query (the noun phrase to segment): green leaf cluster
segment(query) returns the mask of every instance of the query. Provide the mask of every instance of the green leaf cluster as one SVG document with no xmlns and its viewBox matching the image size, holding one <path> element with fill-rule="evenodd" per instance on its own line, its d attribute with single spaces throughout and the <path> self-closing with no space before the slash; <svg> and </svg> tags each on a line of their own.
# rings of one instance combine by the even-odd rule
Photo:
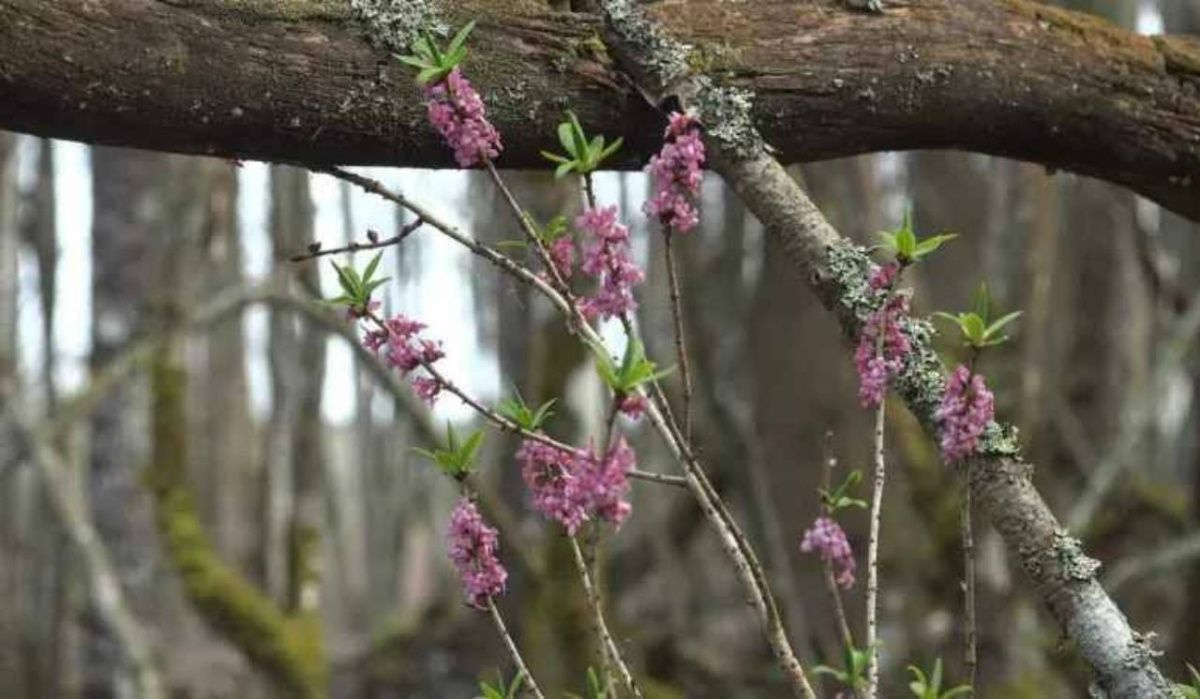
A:
<svg viewBox="0 0 1200 699">
<path fill-rule="evenodd" d="M 365 312 L 370 302 L 371 294 L 380 286 L 388 281 L 390 277 L 375 279 L 374 276 L 378 269 L 382 253 L 377 253 L 371 260 L 361 274 L 352 265 L 340 266 L 335 262 L 331 262 L 336 272 L 342 293 L 327 302 L 338 305 L 345 305 L 359 312 Z"/>
<path fill-rule="evenodd" d="M 519 391 L 514 389 L 515 397 L 505 399 L 498 405 L 498 412 L 529 432 L 535 432 L 539 430 L 546 420 L 554 414 L 551 408 L 555 404 L 557 399 L 551 399 L 543 403 L 535 409 L 527 405 Z"/>
<path fill-rule="evenodd" d="M 850 493 L 862 479 L 861 471 L 854 470 L 849 472 L 843 482 L 831 492 L 824 489 L 819 490 L 823 505 L 827 506 L 832 514 L 844 508 L 852 507 L 867 508 L 867 502 L 861 499 L 850 497 Z"/>
<path fill-rule="evenodd" d="M 954 314 L 939 311 L 933 315 L 951 321 L 959 328 L 967 345 L 976 349 L 999 345 L 1011 339 L 1000 332 L 1023 314 L 1019 311 L 1008 313 L 993 321 L 991 319 L 991 300 L 985 283 L 981 283 L 974 295 L 972 303 L 973 311 Z"/>
<path fill-rule="evenodd" d="M 582 695 L 569 692 L 565 695 L 569 699 L 615 699 L 616 695 L 608 681 L 602 681 L 594 668 L 589 667 L 587 671 L 587 678 L 586 693 Z"/>
<path fill-rule="evenodd" d="M 919 668 L 911 665 L 907 669 L 913 674 L 914 678 L 909 684 L 910 691 L 919 699 L 950 699 L 957 696 L 972 693 L 973 689 L 968 685 L 960 685 L 942 692 L 941 687 L 943 679 L 942 661 L 938 657 L 931 672 L 928 676 Z"/>
<path fill-rule="evenodd" d="M 654 362 L 646 358 L 643 345 L 638 341 L 631 338 L 627 345 L 619 366 L 605 348 L 596 342 L 591 344 L 596 360 L 597 370 L 606 385 L 616 393 L 624 395 L 632 392 L 641 385 L 669 375 L 674 367 L 659 371 Z"/>
<path fill-rule="evenodd" d="M 525 677 L 524 673 L 519 672 L 513 679 L 511 683 L 506 686 L 504 682 L 503 677 L 498 675 L 496 685 L 483 681 L 479 683 L 481 694 L 473 699 L 514 699 L 518 696 L 517 692 L 525 681 Z"/>
<path fill-rule="evenodd" d="M 911 210 L 905 214 L 901 227 L 895 230 L 878 233 L 883 248 L 887 250 L 903 265 L 915 263 L 939 249 L 942 245 L 957 237 L 957 234 L 947 233 L 938 234 L 919 240 L 912 227 Z"/>
<path fill-rule="evenodd" d="M 839 670 L 823 665 L 819 665 L 814 668 L 814 672 L 819 675 L 829 675 L 842 685 L 854 692 L 862 691 L 867 685 L 866 671 L 871 657 L 869 650 L 865 649 L 861 650 L 847 644 L 843 650 L 844 670 Z"/>
<path fill-rule="evenodd" d="M 1191 684 L 1178 683 L 1175 685 L 1176 693 L 1183 699 L 1200 699 L 1200 673 L 1190 662 L 1187 666 L 1191 680 Z"/>
<path fill-rule="evenodd" d="M 432 451 L 414 447 L 415 451 L 435 462 L 444 473 L 458 480 L 463 480 L 471 471 L 473 467 L 485 434 L 482 429 L 475 431 L 463 441 L 459 440 L 451 424 L 447 422 L 447 443 L 445 448 L 437 448 Z"/>
<path fill-rule="evenodd" d="M 589 140 L 574 113 L 567 111 L 567 120 L 559 124 L 557 128 L 558 138 L 567 155 L 558 154 L 545 151 L 541 151 L 542 156 L 557 164 L 555 174 L 556 178 L 562 178 L 574 171 L 583 176 L 599 168 L 602 161 L 617 151 L 623 143 L 623 138 L 618 138 L 607 146 L 604 135 L 597 135 Z"/>
<path fill-rule="evenodd" d="M 413 55 L 397 56 L 399 61 L 418 69 L 417 82 L 422 85 L 440 82 L 465 59 L 467 52 L 465 43 L 476 23 L 471 21 L 459 30 L 444 50 L 439 46 L 437 41 L 430 33 L 425 33 L 412 45 Z"/>
</svg>

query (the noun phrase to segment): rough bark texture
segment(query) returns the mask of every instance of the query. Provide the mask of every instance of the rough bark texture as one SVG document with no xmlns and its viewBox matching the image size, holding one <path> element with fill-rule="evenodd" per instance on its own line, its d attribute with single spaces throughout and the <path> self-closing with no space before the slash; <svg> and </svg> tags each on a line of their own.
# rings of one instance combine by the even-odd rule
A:
<svg viewBox="0 0 1200 699">
<path fill-rule="evenodd" d="M 676 58 L 678 46 L 662 33 L 662 27 L 630 10 L 626 0 L 606 1 L 607 43 L 621 55 L 629 71 L 655 93 L 671 82 L 708 125 L 707 138 L 712 164 L 773 236 L 825 305 L 836 314 L 846 334 L 853 339 L 882 299 L 867 288 L 867 277 L 872 265 L 865 251 L 842 238 L 767 149 L 750 118 L 748 95 L 686 77 L 687 66 Z M 1030 481 L 1030 465 L 1020 459 L 1014 436 L 993 424 L 969 472 L 972 497 L 998 531 L 1042 599 L 1093 672 L 1096 686 L 1107 697 L 1168 697 L 1171 690 L 1154 663 L 1148 640 L 1136 634 L 1094 577 L 1099 564 L 1083 554 L 1079 542 L 1066 534 Z M 922 321 L 911 321 L 905 329 L 915 349 L 895 387 L 930 435 L 938 435 L 934 416 L 943 388 L 943 368 L 930 343 L 932 328 Z"/>
<path fill-rule="evenodd" d="M 756 91 L 755 120 L 784 163 L 872 151 L 935 148 L 965 149 L 1029 160 L 1118 182 L 1196 220 L 1200 217 L 1200 46 L 1193 38 L 1136 36 L 1098 19 L 1025 0 L 912 0 L 881 15 L 846 12 L 839 4 L 778 0 L 734 4 L 714 0 L 667 0 L 650 10 L 688 47 L 681 58 L 693 67 Z M 122 0 L 0 0 L 0 125 L 17 130 L 93 142 L 266 160 L 433 166 L 449 164 L 449 152 L 431 135 L 411 72 L 363 39 L 379 29 L 354 22 L 348 4 L 336 0 L 146 1 Z M 593 14 L 555 11 L 535 0 L 457 0 L 445 3 L 448 21 L 479 18 L 469 66 L 507 143 L 502 167 L 541 165 L 537 149 L 552 145 L 553 125 L 569 105 L 589 124 L 621 125 L 629 145 L 614 166 L 637 167 L 654 145 L 655 116 L 614 69 Z"/>
</svg>

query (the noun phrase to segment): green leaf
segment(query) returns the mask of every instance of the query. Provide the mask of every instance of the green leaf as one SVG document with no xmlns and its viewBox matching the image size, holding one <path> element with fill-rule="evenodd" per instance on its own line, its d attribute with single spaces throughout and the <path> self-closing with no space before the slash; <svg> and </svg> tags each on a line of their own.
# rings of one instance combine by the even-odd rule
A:
<svg viewBox="0 0 1200 699">
<path fill-rule="evenodd" d="M 982 344 L 985 340 L 984 334 L 985 328 L 984 321 L 977 313 L 969 313 L 960 319 L 959 323 L 964 335 L 973 344 Z"/>
<path fill-rule="evenodd" d="M 436 64 L 440 66 L 444 66 L 444 57 L 435 38 L 427 31 L 423 33 L 425 44 L 429 50 Z"/>
<path fill-rule="evenodd" d="M 576 169 L 578 165 L 578 161 L 570 161 L 564 162 L 557 167 L 555 171 L 555 179 L 561 179 L 571 172 L 572 170 Z"/>
<path fill-rule="evenodd" d="M 464 47 L 467 39 L 475 27 L 476 23 L 474 20 L 471 20 L 459 30 L 451 40 L 448 46 L 448 51 L 452 53 Z"/>
<path fill-rule="evenodd" d="M 540 153 L 543 157 L 558 164 L 570 163 L 572 161 L 560 155 L 543 150 L 540 151 Z"/>
<path fill-rule="evenodd" d="M 605 139 L 603 135 L 596 135 L 591 141 L 588 148 L 589 164 L 593 165 L 597 162 L 600 155 L 603 150 Z"/>
<path fill-rule="evenodd" d="M 605 147 L 596 159 L 595 163 L 597 166 L 605 159 L 620 149 L 623 144 L 623 137 L 619 137 L 614 141 L 606 148 Z"/>
<path fill-rule="evenodd" d="M 973 688 L 965 684 L 954 687 L 942 694 L 940 699 L 951 699 L 956 696 L 969 694 L 973 693 Z"/>
<path fill-rule="evenodd" d="M 906 228 L 896 232 L 896 246 L 898 255 L 903 258 L 908 259 L 912 259 L 914 255 L 916 247 L 916 237 L 911 230 Z"/>
<path fill-rule="evenodd" d="M 567 113 L 571 126 L 571 136 L 575 149 L 571 152 L 578 158 L 582 160 L 586 159 L 589 152 L 586 136 L 576 116 L 572 111 L 568 111 Z"/>
<path fill-rule="evenodd" d="M 370 281 L 373 275 L 377 269 L 382 256 L 382 252 L 378 252 L 370 261 L 366 267 L 363 276 L 363 282 Z"/>
<path fill-rule="evenodd" d="M 428 62 L 416 56 L 406 55 L 404 56 L 396 56 L 397 60 L 410 66 L 421 70 L 435 66 L 430 66 Z"/>
<path fill-rule="evenodd" d="M 985 280 L 981 282 L 973 294 L 971 304 L 974 311 L 985 324 L 989 316 L 990 308 L 990 297 Z"/>
<path fill-rule="evenodd" d="M 475 431 L 468 439 L 464 445 L 460 453 L 461 458 L 459 464 L 464 470 L 469 470 L 473 465 L 479 449 L 485 436 L 485 432 L 481 429 Z"/>
<path fill-rule="evenodd" d="M 1022 315 L 1022 311 L 1014 311 L 1003 316 L 988 326 L 984 333 L 985 338 L 988 338 L 997 332 L 1006 325 L 1014 321 Z"/>
<path fill-rule="evenodd" d="M 935 659 L 934 667 L 931 676 L 930 681 L 931 689 L 936 697 L 940 689 L 942 681 L 942 661 L 940 657 Z"/>
<path fill-rule="evenodd" d="M 419 84 L 424 85 L 432 82 L 436 82 L 439 77 L 445 73 L 442 68 L 434 66 L 432 67 L 426 68 L 420 71 L 416 79 Z"/>
<path fill-rule="evenodd" d="M 567 153 L 575 158 L 579 158 L 579 153 L 576 151 L 570 122 L 561 122 L 557 128 L 557 132 L 559 140 Z"/>
<path fill-rule="evenodd" d="M 932 253 L 938 249 L 944 244 L 958 237 L 957 234 L 938 234 L 927 238 L 919 242 L 914 249 L 914 259 L 920 259 Z"/>
</svg>

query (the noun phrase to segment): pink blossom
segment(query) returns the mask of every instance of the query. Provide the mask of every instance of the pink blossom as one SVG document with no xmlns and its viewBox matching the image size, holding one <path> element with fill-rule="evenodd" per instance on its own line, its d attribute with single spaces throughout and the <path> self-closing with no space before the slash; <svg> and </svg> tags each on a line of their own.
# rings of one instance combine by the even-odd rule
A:
<svg viewBox="0 0 1200 699">
<path fill-rule="evenodd" d="M 507 572 L 496 556 L 499 546 L 497 530 L 487 525 L 473 502 L 468 497 L 462 497 L 452 512 L 447 533 L 447 540 L 449 555 L 456 567 L 466 594 L 467 604 L 478 609 L 486 609 L 490 599 L 505 592 Z"/>
<path fill-rule="evenodd" d="M 855 581 L 854 573 L 856 566 L 854 555 L 844 531 L 836 521 L 826 516 L 821 516 L 805 531 L 800 547 L 802 552 L 817 552 L 823 561 L 834 569 L 837 584 L 846 590 L 852 587 Z"/>
<path fill-rule="evenodd" d="M 556 448 L 538 441 L 526 439 L 518 448 L 516 458 L 521 467 L 522 476 L 532 496 L 532 507 L 542 515 L 559 522 L 573 535 L 588 518 L 586 499 L 583 494 L 578 476 L 581 454 Z"/>
<path fill-rule="evenodd" d="M 431 377 L 418 377 L 413 379 L 412 383 L 417 396 L 430 407 L 435 403 L 443 387 L 442 382 L 435 378 Z"/>
<path fill-rule="evenodd" d="M 628 229 L 617 221 L 617 210 L 615 206 L 600 208 L 589 208 L 576 218 L 575 225 L 590 237 L 583 247 L 582 272 L 598 279 L 600 284 L 594 296 L 582 299 L 580 306 L 585 316 L 590 319 L 601 317 L 606 319 L 622 315 L 635 309 L 637 305 L 632 292 L 632 287 L 642 282 L 644 275 L 631 258 Z"/>
<path fill-rule="evenodd" d="M 657 217 L 665 229 L 685 234 L 697 225 L 699 218 L 695 203 L 702 178 L 701 168 L 705 161 L 705 148 L 700 135 L 699 125 L 694 118 L 684 113 L 676 112 L 671 115 L 661 151 L 651 159 L 648 168 L 653 184 L 653 194 L 643 208 L 647 216 Z"/>
<path fill-rule="evenodd" d="M 383 322 L 383 327 L 370 330 L 365 334 L 362 343 L 369 350 L 381 356 L 385 363 L 398 370 L 407 378 L 418 369 L 431 365 L 444 357 L 441 344 L 420 336 L 421 331 L 425 329 L 426 325 L 402 315 L 397 315 Z M 433 377 L 418 376 L 412 378 L 413 387 L 420 398 L 431 406 L 444 387 L 441 381 Z"/>
<path fill-rule="evenodd" d="M 487 119 L 485 107 L 478 93 L 459 69 L 455 68 L 441 81 L 427 85 L 424 91 L 429 121 L 453 150 L 459 167 L 472 167 L 497 157 L 502 149 L 499 133 Z"/>
<path fill-rule="evenodd" d="M 636 466 L 636 455 L 622 437 L 603 457 L 583 451 L 569 451 L 532 440 L 525 440 L 517 451 L 516 458 L 522 469 L 522 476 L 532 495 L 534 509 L 543 515 L 562 524 L 569 534 L 574 535 L 586 521 L 594 520 L 606 522 L 619 527 L 632 509 L 627 497 L 630 488 L 626 474 Z"/>
<path fill-rule="evenodd" d="M 622 436 L 616 442 L 602 458 L 592 456 L 585 460 L 579 474 L 580 488 L 585 498 L 587 510 L 597 519 L 619 527 L 631 511 L 631 505 L 627 499 L 630 487 L 626 473 L 636 467 L 636 454 Z"/>
<path fill-rule="evenodd" d="M 635 393 L 621 396 L 618 403 L 618 410 L 623 414 L 633 420 L 637 421 L 648 408 L 648 402 L 645 396 Z"/>
<path fill-rule="evenodd" d="M 570 235 L 563 235 L 551 244 L 548 251 L 551 260 L 559 276 L 564 280 L 569 279 L 571 275 L 574 262 L 574 246 L 573 241 Z"/>
<path fill-rule="evenodd" d="M 911 351 L 911 344 L 900 328 L 900 319 L 909 313 L 909 298 L 902 294 L 892 294 L 881 307 L 869 317 L 861 332 L 855 354 L 855 364 L 860 379 L 859 398 L 865 408 L 876 408 L 883 400 L 889 381 L 903 370 L 905 360 Z M 899 265 L 889 264 L 878 268 L 872 272 L 869 283 L 872 290 L 882 293 L 889 293 L 899 273 Z"/>
<path fill-rule="evenodd" d="M 948 463 L 956 463 L 974 454 L 977 448 L 979 439 L 994 416 L 994 396 L 986 386 L 983 376 L 972 373 L 966 365 L 960 365 L 953 372 L 947 383 L 941 404 L 934 416 L 941 428 L 940 445 L 944 460 Z"/>
</svg>

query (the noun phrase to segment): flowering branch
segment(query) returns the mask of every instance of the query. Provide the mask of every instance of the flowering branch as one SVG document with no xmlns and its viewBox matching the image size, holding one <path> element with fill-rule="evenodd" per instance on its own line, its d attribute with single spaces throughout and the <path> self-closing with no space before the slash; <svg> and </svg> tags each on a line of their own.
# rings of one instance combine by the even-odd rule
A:
<svg viewBox="0 0 1200 699">
<path fill-rule="evenodd" d="M 309 245 L 307 252 L 295 254 L 289 258 L 289 262 L 302 262 L 325 256 L 384 248 L 397 245 L 423 225 L 425 221 L 419 217 L 413 221 L 402 226 L 395 236 L 385 239 L 380 239 L 377 232 L 369 229 L 367 234 L 368 238 L 367 242 L 353 241 L 346 245 L 335 248 L 323 249 L 318 241 Z"/>
</svg>

